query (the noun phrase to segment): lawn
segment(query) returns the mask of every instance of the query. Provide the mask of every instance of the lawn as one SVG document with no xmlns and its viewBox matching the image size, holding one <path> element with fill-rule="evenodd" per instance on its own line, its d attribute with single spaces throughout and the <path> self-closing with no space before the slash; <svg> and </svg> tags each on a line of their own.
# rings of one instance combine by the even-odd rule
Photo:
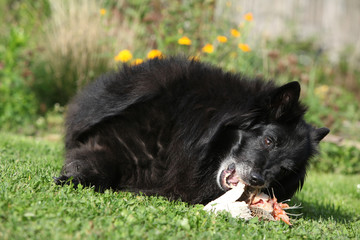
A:
<svg viewBox="0 0 360 240">
<path fill-rule="evenodd" d="M 163 198 L 138 196 L 127 193 L 108 191 L 102 194 L 87 188 L 74 190 L 68 186 L 64 187 L 55 186 L 52 181 L 52 177 L 58 174 L 62 165 L 63 147 L 60 142 L 52 142 L 26 137 L 22 137 L 0 132 L 0 239 L 185 239 L 290 239 L 343 239 L 360 239 L 360 175 L 339 175 L 319 173 L 310 171 L 303 190 L 292 199 L 291 204 L 301 204 L 303 208 L 295 211 L 304 215 L 292 219 L 293 228 L 281 222 L 260 222 L 256 219 L 247 222 L 239 219 L 235 219 L 226 214 L 216 216 L 202 211 L 202 205 L 190 206 L 182 202 L 170 202 Z"/>
</svg>

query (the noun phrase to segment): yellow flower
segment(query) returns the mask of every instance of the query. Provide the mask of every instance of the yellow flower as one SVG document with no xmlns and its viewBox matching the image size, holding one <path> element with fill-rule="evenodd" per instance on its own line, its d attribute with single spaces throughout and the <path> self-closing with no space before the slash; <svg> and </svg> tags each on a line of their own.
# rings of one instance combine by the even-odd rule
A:
<svg viewBox="0 0 360 240">
<path fill-rule="evenodd" d="M 122 62 L 127 62 L 132 59 L 132 55 L 130 51 L 126 49 L 121 51 L 120 51 L 117 56 L 114 57 L 114 60 L 117 62 L 121 61 Z"/>
<path fill-rule="evenodd" d="M 191 45 L 191 41 L 188 37 L 184 36 L 185 37 L 181 37 L 178 41 L 178 44 L 183 45 Z"/>
<path fill-rule="evenodd" d="M 208 53 L 212 53 L 214 50 L 214 48 L 212 44 L 206 44 L 202 49 L 203 52 Z"/>
<path fill-rule="evenodd" d="M 143 61 L 143 60 L 139 58 L 137 58 L 132 61 L 132 65 L 138 65 L 144 62 Z"/>
<path fill-rule="evenodd" d="M 227 37 L 225 36 L 217 36 L 217 38 L 218 42 L 222 43 L 226 43 L 227 41 Z"/>
<path fill-rule="evenodd" d="M 238 46 L 243 52 L 250 52 L 251 50 L 251 49 L 248 44 L 239 43 Z"/>
<path fill-rule="evenodd" d="M 329 86 L 327 85 L 322 85 L 318 87 L 314 90 L 314 91 L 316 95 L 320 97 L 320 99 L 324 100 L 326 97 L 329 91 Z"/>
<path fill-rule="evenodd" d="M 161 58 L 163 57 L 161 51 L 156 49 L 154 49 L 150 51 L 147 56 L 148 59 Z"/>
<path fill-rule="evenodd" d="M 249 21 L 253 21 L 253 15 L 250 11 L 249 13 L 246 13 L 243 17 L 245 20 L 251 22 Z"/>
<path fill-rule="evenodd" d="M 102 15 L 102 16 L 106 14 L 106 9 L 102 8 L 100 10 L 100 15 Z"/>
<path fill-rule="evenodd" d="M 239 31 L 235 29 L 231 29 L 230 31 L 231 35 L 237 38 L 241 36 L 239 35 L 241 35 Z"/>
</svg>

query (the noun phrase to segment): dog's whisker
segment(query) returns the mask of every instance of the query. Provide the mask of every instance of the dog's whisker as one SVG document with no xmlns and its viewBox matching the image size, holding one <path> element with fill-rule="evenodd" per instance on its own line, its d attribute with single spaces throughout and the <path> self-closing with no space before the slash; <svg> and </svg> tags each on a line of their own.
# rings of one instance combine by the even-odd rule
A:
<svg viewBox="0 0 360 240">
<path fill-rule="evenodd" d="M 291 206 L 287 208 L 285 209 L 287 210 L 300 209 L 304 207 L 301 207 L 301 204 L 297 205 Z"/>
<path fill-rule="evenodd" d="M 270 188 L 266 188 L 268 196 L 269 195 L 270 196 L 271 195 L 269 189 Z"/>
<path fill-rule="evenodd" d="M 298 217 L 303 215 L 303 213 L 296 214 L 292 213 L 290 213 L 286 212 L 287 215 L 291 216 Z"/>
<path fill-rule="evenodd" d="M 286 189 L 284 187 L 278 180 L 274 179 L 273 182 L 274 183 L 278 186 L 279 186 L 282 191 L 286 191 Z"/>
</svg>

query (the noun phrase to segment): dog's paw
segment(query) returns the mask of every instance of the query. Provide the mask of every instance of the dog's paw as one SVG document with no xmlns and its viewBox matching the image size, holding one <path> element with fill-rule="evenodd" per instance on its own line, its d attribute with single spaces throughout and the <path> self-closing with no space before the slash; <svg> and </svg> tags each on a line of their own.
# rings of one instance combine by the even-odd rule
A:
<svg viewBox="0 0 360 240">
<path fill-rule="evenodd" d="M 57 185 L 61 185 L 61 186 L 72 183 L 75 187 L 79 184 L 80 184 L 80 182 L 78 178 L 70 177 L 64 175 L 57 177 L 53 177 L 54 181 L 55 184 Z"/>
</svg>

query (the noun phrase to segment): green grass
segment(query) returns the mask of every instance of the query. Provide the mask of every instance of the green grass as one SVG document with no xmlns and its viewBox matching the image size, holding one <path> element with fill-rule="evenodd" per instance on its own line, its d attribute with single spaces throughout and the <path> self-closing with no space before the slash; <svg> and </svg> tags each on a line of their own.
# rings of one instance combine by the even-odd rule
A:
<svg viewBox="0 0 360 240">
<path fill-rule="evenodd" d="M 185 239 L 302 239 L 306 238 L 315 239 L 335 239 L 360 238 L 360 190 L 357 186 L 360 182 L 360 175 L 339 175 L 310 172 L 303 191 L 292 200 L 291 204 L 300 203 L 304 207 L 296 212 L 304 215 L 292 221 L 295 225 L 291 228 L 281 222 L 259 222 L 256 218 L 248 222 L 232 218 L 225 214 L 217 216 L 204 212 L 201 205 L 191 206 L 181 202 L 170 202 L 163 198 L 138 196 L 127 193 L 107 191 L 103 194 L 97 193 L 88 188 L 74 190 L 68 186 L 63 187 L 55 186 L 52 181 L 52 177 L 57 175 L 61 168 L 63 155 L 63 146 L 59 143 L 55 143 L 7 134 L 0 132 L 0 239 Z"/>
</svg>

